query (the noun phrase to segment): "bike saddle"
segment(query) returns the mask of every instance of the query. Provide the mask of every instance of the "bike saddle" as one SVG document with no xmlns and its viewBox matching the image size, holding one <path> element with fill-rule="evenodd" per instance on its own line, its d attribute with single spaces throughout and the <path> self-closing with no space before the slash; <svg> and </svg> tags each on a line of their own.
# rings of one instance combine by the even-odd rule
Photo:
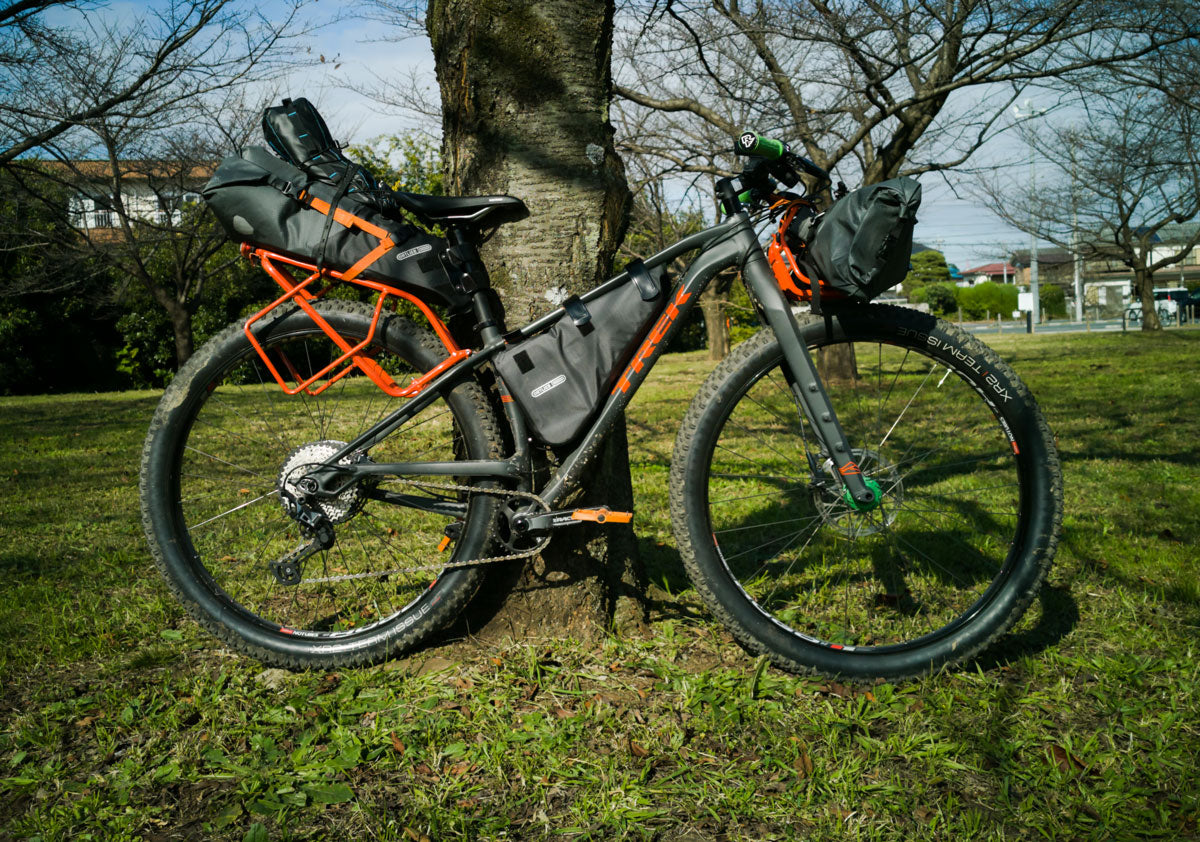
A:
<svg viewBox="0 0 1200 842">
<path fill-rule="evenodd" d="M 448 197 L 396 192 L 393 198 L 401 207 L 432 223 L 446 225 L 469 223 L 483 223 L 493 226 L 526 218 L 530 214 L 523 201 L 517 198 L 503 195 L 495 196 Z"/>
</svg>

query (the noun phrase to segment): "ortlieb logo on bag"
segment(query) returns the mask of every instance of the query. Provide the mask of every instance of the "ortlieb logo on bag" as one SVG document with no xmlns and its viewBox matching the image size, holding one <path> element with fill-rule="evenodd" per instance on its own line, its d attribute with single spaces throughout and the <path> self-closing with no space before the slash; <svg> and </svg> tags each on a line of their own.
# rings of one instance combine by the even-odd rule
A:
<svg viewBox="0 0 1200 842">
<path fill-rule="evenodd" d="M 494 358 L 494 366 L 527 417 L 532 433 L 546 445 L 563 445 L 580 436 L 604 399 L 610 392 L 623 365 L 630 359 L 640 337 L 662 310 L 665 299 L 659 272 L 649 272 L 638 261 L 627 270 L 626 281 L 597 297 L 567 300 L 566 313 L 547 331 L 509 347 Z"/>
<path fill-rule="evenodd" d="M 559 375 L 550 381 L 536 388 L 530 393 L 532 398 L 537 398 L 553 389 L 566 381 L 566 375 Z"/>
</svg>

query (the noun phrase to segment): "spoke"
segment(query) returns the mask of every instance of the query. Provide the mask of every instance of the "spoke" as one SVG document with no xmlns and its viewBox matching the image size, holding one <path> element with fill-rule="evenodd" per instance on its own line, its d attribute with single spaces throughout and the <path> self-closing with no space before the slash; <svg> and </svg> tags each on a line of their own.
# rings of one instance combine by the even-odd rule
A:
<svg viewBox="0 0 1200 842">
<path fill-rule="evenodd" d="M 778 589 L 780 582 L 789 575 L 819 530 L 813 529 L 804 544 L 799 548 L 783 573 L 775 577 L 775 584 L 763 599 L 764 603 L 772 597 Z M 781 548 L 775 557 L 781 556 L 792 546 L 802 533 L 802 531 L 796 533 L 788 544 Z M 764 562 L 756 573 L 755 577 L 765 570 L 767 562 Z"/>
<path fill-rule="evenodd" d="M 775 474 L 743 474 L 719 472 L 710 473 L 710 477 L 714 477 L 726 479 L 739 479 L 743 480 L 756 479 L 768 479 L 783 480 L 789 482 L 792 486 L 800 484 L 795 477 Z"/>
<path fill-rule="evenodd" d="M 806 455 L 812 453 L 813 451 L 809 444 L 805 427 L 805 418 L 803 409 L 798 398 L 792 389 L 780 386 L 768 372 L 767 377 L 776 387 L 788 397 L 791 405 L 795 408 L 797 415 L 797 419 L 800 432 L 803 449 Z M 808 469 L 810 465 L 805 464 L 805 468 Z"/>
<path fill-rule="evenodd" d="M 261 478 L 264 482 L 274 484 L 274 479 L 268 478 L 256 471 L 244 467 L 220 458 L 190 445 L 185 445 L 185 449 L 201 455 L 206 458 L 229 466 L 244 473 Z"/>
<path fill-rule="evenodd" d="M 238 487 L 244 487 L 248 484 L 253 485 L 267 485 L 274 486 L 274 481 L 258 483 L 248 483 L 234 478 L 191 473 L 189 472 L 181 472 L 180 479 L 195 479 Z"/>
<path fill-rule="evenodd" d="M 924 472 L 979 463 L 985 461 L 995 460 L 1008 457 L 1004 452 L 996 453 L 953 462 L 937 463 L 931 465 L 919 463 L 897 479 L 903 481 L 914 475 L 918 475 Z"/>
<path fill-rule="evenodd" d="M 887 432 L 881 440 L 876 448 L 877 453 L 881 451 L 888 438 L 903 418 L 908 409 L 912 404 L 920 393 L 934 372 L 935 368 L 931 366 L 929 370 Z"/>
<path fill-rule="evenodd" d="M 213 522 L 245 508 L 264 499 L 274 496 L 276 492 L 273 490 L 260 496 L 192 526 L 188 528 L 189 533 L 203 526 Z"/>
<path fill-rule="evenodd" d="M 783 536 L 771 539 L 761 544 L 738 553 L 725 559 L 726 563 L 730 562 L 745 555 L 782 540 L 790 536 L 801 534 L 806 530 L 801 529 L 794 533 L 788 533 Z M 817 529 L 812 529 L 812 535 L 816 535 Z M 807 541 L 804 547 L 807 547 Z"/>
<path fill-rule="evenodd" d="M 713 535 L 718 535 L 742 531 L 750 529 L 760 529 L 768 527 L 788 523 L 805 522 L 822 519 L 820 515 L 786 519 L 765 523 L 753 524 L 714 531 Z"/>
<path fill-rule="evenodd" d="M 728 452 L 741 459 L 768 470 L 768 466 L 759 461 L 746 456 L 718 442 L 717 447 Z M 794 477 L 789 478 L 794 480 Z"/>
<path fill-rule="evenodd" d="M 212 399 L 217 403 L 226 408 L 235 415 L 240 418 L 248 425 L 252 426 L 253 422 L 239 412 L 232 402 L 224 399 L 215 389 L 212 395 Z M 285 453 L 290 450 L 285 441 L 274 432 L 269 424 L 266 424 L 268 431 L 280 445 Z M 224 431 L 223 429 L 206 421 L 201 417 L 197 415 L 197 421 L 202 421 L 208 425 Z M 250 441 L 257 441 L 255 438 Z"/>
<path fill-rule="evenodd" d="M 720 505 L 726 503 L 758 498 L 766 496 L 778 496 L 782 494 L 786 495 L 794 492 L 788 491 L 774 490 L 760 493 L 728 498 L 724 498 L 714 501 L 710 501 L 710 506 Z M 793 483 L 789 488 L 803 491 L 804 489 L 799 488 L 799 483 Z"/>
<path fill-rule="evenodd" d="M 914 492 L 914 497 L 927 496 L 948 500 L 954 500 L 966 495 L 970 495 L 997 489 L 1020 487 L 1018 482 L 1007 483 L 979 488 L 970 489 L 962 491 L 957 491 L 952 494 L 946 494 L 922 489 Z"/>
<path fill-rule="evenodd" d="M 734 421 L 731 416 L 730 420 L 736 426 L 763 443 L 763 445 L 773 452 L 786 462 L 787 462 L 800 468 L 800 464 L 792 458 L 785 455 L 767 441 L 762 434 L 752 431 L 739 422 Z M 807 468 L 807 464 L 803 467 Z"/>
<path fill-rule="evenodd" d="M 983 555 L 977 548 L 973 547 L 952 533 L 949 537 L 960 545 L 971 554 L 972 554 L 987 567 L 996 567 L 996 561 Z M 928 526 L 936 530 L 940 529 L 937 525 L 919 513 L 913 512 L 914 516 L 923 522 Z M 942 570 L 948 574 L 954 577 L 954 572 L 942 565 L 929 559 Z"/>
</svg>

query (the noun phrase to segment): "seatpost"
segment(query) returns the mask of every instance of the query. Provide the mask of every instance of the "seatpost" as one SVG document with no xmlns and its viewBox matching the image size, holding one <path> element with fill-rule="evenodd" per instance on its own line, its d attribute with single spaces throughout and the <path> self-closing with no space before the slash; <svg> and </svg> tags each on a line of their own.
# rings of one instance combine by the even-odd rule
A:
<svg viewBox="0 0 1200 842">
<path fill-rule="evenodd" d="M 501 338 L 504 326 L 495 318 L 490 297 L 490 277 L 480 256 L 476 242 L 477 231 L 454 225 L 446 234 L 451 246 L 447 251 L 448 268 L 452 273 L 452 279 L 461 291 L 471 294 L 473 310 L 479 332 L 485 346 Z"/>
</svg>

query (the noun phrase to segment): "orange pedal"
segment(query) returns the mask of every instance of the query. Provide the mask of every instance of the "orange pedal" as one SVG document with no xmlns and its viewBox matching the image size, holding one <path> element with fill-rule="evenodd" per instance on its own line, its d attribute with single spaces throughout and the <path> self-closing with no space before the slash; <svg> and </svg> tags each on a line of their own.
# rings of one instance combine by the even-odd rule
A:
<svg viewBox="0 0 1200 842">
<path fill-rule="evenodd" d="M 609 523 L 630 523 L 634 514 L 627 512 L 612 511 L 606 508 L 596 509 L 576 509 L 570 517 L 574 520 L 595 522 L 600 524 Z"/>
<path fill-rule="evenodd" d="M 444 552 L 450 544 L 452 539 L 448 536 L 443 536 L 437 547 L 437 552 Z"/>
</svg>

